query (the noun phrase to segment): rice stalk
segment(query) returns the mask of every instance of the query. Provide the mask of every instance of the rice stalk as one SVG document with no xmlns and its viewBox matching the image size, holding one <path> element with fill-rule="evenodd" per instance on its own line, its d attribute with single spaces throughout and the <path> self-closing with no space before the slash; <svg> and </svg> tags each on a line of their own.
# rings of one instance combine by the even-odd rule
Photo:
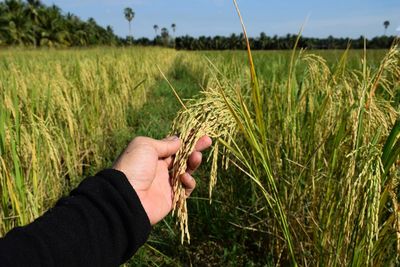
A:
<svg viewBox="0 0 400 267">
<path fill-rule="evenodd" d="M 175 120 L 173 131 L 182 133 L 183 148 L 177 155 L 174 167 L 174 182 L 186 169 L 186 161 L 199 137 L 207 133 L 205 122 L 215 127 L 210 136 L 218 136 L 217 128 L 207 116 L 207 108 L 213 111 L 212 118 L 220 118 L 223 125 L 226 118 L 235 123 L 237 133 L 234 137 L 230 133 L 221 135 L 211 157 L 215 155 L 222 145 L 230 155 L 230 162 L 250 178 L 263 197 L 266 208 L 266 218 L 274 218 L 274 223 L 264 225 L 263 232 L 270 233 L 266 246 L 274 258 L 276 264 L 337 266 L 342 265 L 369 266 L 395 264 L 398 259 L 395 255 L 399 247 L 398 186 L 399 172 L 395 169 L 399 151 L 399 109 L 393 101 L 398 93 L 400 52 L 395 43 L 377 69 L 369 67 L 365 49 L 360 69 L 349 69 L 347 64 L 348 50 L 344 54 L 336 68 L 331 70 L 325 59 L 320 56 L 300 51 L 293 68 L 293 98 L 287 99 L 286 81 L 260 86 L 260 97 L 264 102 L 259 106 L 252 96 L 254 82 L 243 83 L 240 79 L 236 82 L 231 78 L 224 77 L 223 73 L 211 62 L 210 82 L 198 99 L 190 100 Z M 176 206 L 182 232 L 188 237 L 186 204 L 177 200 Z M 264 112 L 262 122 L 268 131 L 263 133 L 258 126 L 260 122 L 256 109 Z M 177 184 L 175 199 L 184 199 L 184 194 Z M 301 81 L 296 80 L 298 71 L 302 72 Z M 210 178 L 210 189 L 214 186 L 215 180 Z M 211 173 L 217 168 L 213 160 Z"/>
<path fill-rule="evenodd" d="M 100 49 L 57 51 L 21 51 L 12 49 L 0 51 L 2 61 L 0 65 L 0 225 L 0 235 L 4 234 L 14 227 L 24 225 L 36 218 L 53 205 L 56 200 L 78 184 L 84 175 L 90 175 L 94 171 L 88 166 L 106 167 L 107 161 L 115 152 L 109 147 L 115 147 L 112 143 L 116 133 L 129 129 L 127 114 L 131 114 L 133 110 L 140 108 L 146 100 L 147 89 L 159 76 L 157 69 L 153 63 L 156 60 L 167 68 L 171 66 L 176 54 L 172 51 L 161 49 Z"/>
<path fill-rule="evenodd" d="M 187 161 L 190 155 L 194 150 L 197 142 L 202 136 L 206 135 L 216 140 L 213 149 L 212 164 L 212 168 L 210 176 L 210 197 L 217 180 L 217 164 L 218 160 L 219 144 L 222 139 L 229 143 L 236 130 L 236 124 L 218 90 L 218 85 L 209 85 L 201 94 L 198 98 L 188 101 L 185 106 L 191 108 L 184 108 L 177 116 L 173 123 L 172 132 L 179 135 L 182 141 L 182 145 L 176 154 L 172 169 L 172 182 L 174 195 L 173 198 L 173 213 L 177 215 L 181 231 L 181 240 L 182 244 L 186 236 L 188 242 L 190 242 L 190 236 L 188 226 L 188 215 L 185 192 L 185 189 L 180 181 L 179 177 L 187 171 Z"/>
</svg>

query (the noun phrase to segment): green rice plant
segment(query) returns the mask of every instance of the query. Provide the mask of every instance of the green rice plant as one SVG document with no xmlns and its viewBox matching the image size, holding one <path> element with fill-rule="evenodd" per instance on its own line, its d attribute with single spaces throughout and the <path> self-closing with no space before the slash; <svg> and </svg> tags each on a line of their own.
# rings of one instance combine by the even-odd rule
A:
<svg viewBox="0 0 400 267">
<path fill-rule="evenodd" d="M 223 72 L 211 62 L 209 82 L 198 99 L 190 100 L 176 119 L 173 130 L 180 133 L 185 145 L 175 159 L 176 169 L 183 171 L 187 168 L 185 163 L 194 143 L 200 135 L 210 133 L 217 138 L 218 148 L 222 145 L 225 149 L 221 154 L 253 182 L 256 188 L 253 192 L 254 210 L 262 210 L 261 230 L 268 235 L 268 242 L 264 244 L 266 252 L 276 265 L 327 266 L 391 266 L 399 264 L 399 240 L 398 184 L 399 176 L 398 166 L 399 145 L 398 122 L 400 111 L 396 98 L 398 94 L 400 78 L 400 51 L 396 42 L 376 68 L 368 64 L 367 51 L 365 47 L 359 68 L 348 68 L 348 51 L 345 52 L 335 67 L 331 69 L 323 57 L 303 50 L 293 54 L 287 77 L 271 83 L 258 81 L 251 53 L 249 50 L 250 78 L 247 83 L 240 77 L 225 77 Z M 177 205 L 182 232 L 187 233 L 187 213 L 186 206 Z M 212 112 L 212 118 L 218 118 L 217 124 L 208 122 L 207 112 Z M 177 204 L 182 198 L 178 184 L 175 197 Z M 235 128 L 227 132 L 226 121 L 231 121 Z M 216 179 L 211 179 L 211 188 Z M 212 165 L 215 170 L 215 160 Z"/>
</svg>

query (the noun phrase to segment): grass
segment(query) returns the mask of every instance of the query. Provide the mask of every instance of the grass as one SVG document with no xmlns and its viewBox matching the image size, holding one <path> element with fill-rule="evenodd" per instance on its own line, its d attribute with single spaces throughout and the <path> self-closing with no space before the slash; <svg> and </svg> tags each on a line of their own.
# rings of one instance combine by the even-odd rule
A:
<svg viewBox="0 0 400 267">
<path fill-rule="evenodd" d="M 367 51 L 365 57 L 363 51 L 348 51 L 342 59 L 343 51 L 316 51 L 296 53 L 288 91 L 290 52 L 254 52 L 254 67 L 258 79 L 260 99 L 254 102 L 246 52 L 238 51 L 212 52 L 176 52 L 172 50 L 139 48 L 125 49 L 100 48 L 87 50 L 43 51 L 0 51 L 0 143 L 1 235 L 14 226 L 27 223 L 50 207 L 58 197 L 66 193 L 85 176 L 109 165 L 128 141 L 136 135 L 147 135 L 160 139 L 170 132 L 173 121 L 181 106 L 156 67 L 157 63 L 189 109 L 197 103 L 211 97 L 213 101 L 197 107 L 197 112 L 218 103 L 224 115 L 235 121 L 235 135 L 220 136 L 219 153 L 211 151 L 204 158 L 219 154 L 218 165 L 226 164 L 225 150 L 230 152 L 228 169 L 220 168 L 215 176 L 217 180 L 210 205 L 209 174 L 215 171 L 215 164 L 205 164 L 196 174 L 198 188 L 187 203 L 191 241 L 190 245 L 181 246 L 181 235 L 173 217 L 169 216 L 153 230 L 148 242 L 131 261 L 131 266 L 184 266 L 188 265 L 211 266 L 318 265 L 396 265 L 399 245 L 396 230 L 400 228 L 398 209 L 398 170 L 400 89 L 397 56 L 391 56 L 390 60 L 382 61 L 387 51 Z M 292 243 L 292 254 L 288 247 L 288 234 Z M 258 120 L 255 109 L 263 116 Z M 282 216 L 286 217 L 286 226 L 282 222 Z M 230 144 L 225 137 L 232 137 Z"/>
</svg>

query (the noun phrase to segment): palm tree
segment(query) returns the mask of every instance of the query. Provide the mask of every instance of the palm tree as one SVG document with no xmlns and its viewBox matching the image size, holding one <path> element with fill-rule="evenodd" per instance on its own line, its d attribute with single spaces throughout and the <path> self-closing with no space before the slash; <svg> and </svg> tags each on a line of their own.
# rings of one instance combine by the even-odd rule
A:
<svg viewBox="0 0 400 267">
<path fill-rule="evenodd" d="M 169 33 L 167 28 L 163 27 L 161 30 L 161 35 L 163 42 L 164 46 L 168 46 L 169 38 Z"/>
<path fill-rule="evenodd" d="M 174 49 L 176 45 L 175 34 L 176 28 L 176 24 L 174 23 L 172 23 L 171 26 L 173 33 L 173 41 Z"/>
<path fill-rule="evenodd" d="M 70 44 L 69 40 L 71 36 L 69 31 L 65 27 L 65 23 L 62 16 L 61 9 L 55 5 L 50 6 L 46 12 L 46 16 L 39 16 L 40 22 L 41 32 L 39 38 L 40 38 L 39 45 L 42 46 L 54 47 L 65 46 L 69 46 Z"/>
<path fill-rule="evenodd" d="M 30 45 L 35 44 L 35 38 L 31 20 L 27 19 L 25 8 L 25 3 L 18 1 L 5 1 L 3 5 L 2 16 L 1 20 L 2 26 L 0 29 L 1 35 L 4 36 L 8 43 L 18 45 Z"/>
<path fill-rule="evenodd" d="M 0 1 L 0 45 L 18 45 L 59 47 L 89 45 L 100 44 L 115 44 L 119 41 L 110 27 L 106 29 L 98 25 L 93 18 L 88 19 L 86 23 L 71 13 L 64 14 L 59 7 L 55 5 L 47 6 L 42 4 L 41 0 L 8 0 Z"/>
<path fill-rule="evenodd" d="M 38 21 L 39 12 L 38 10 L 42 7 L 43 7 L 42 3 L 38 0 L 27 0 L 26 11 L 28 17 L 35 23 L 39 22 Z"/>
<path fill-rule="evenodd" d="M 133 19 L 135 15 L 134 11 L 130 7 L 126 7 L 124 10 L 125 19 L 128 20 L 129 26 L 129 36 L 133 37 L 132 36 L 131 31 L 131 22 Z"/>
<path fill-rule="evenodd" d="M 157 37 L 157 34 L 159 27 L 156 23 L 153 27 L 154 30 Z"/>
<path fill-rule="evenodd" d="M 385 36 L 386 34 L 387 28 L 388 28 L 390 24 L 391 23 L 387 20 L 383 22 L 383 25 L 385 29 L 384 34 Z"/>
<path fill-rule="evenodd" d="M 172 23 L 171 27 L 173 31 L 174 35 L 175 34 L 176 28 L 176 24 L 174 23 Z"/>
</svg>

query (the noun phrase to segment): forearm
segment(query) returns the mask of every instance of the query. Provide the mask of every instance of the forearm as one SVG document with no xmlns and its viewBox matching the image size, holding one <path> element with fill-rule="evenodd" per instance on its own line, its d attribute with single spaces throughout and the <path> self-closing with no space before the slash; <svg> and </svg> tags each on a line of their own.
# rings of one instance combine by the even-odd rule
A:
<svg viewBox="0 0 400 267">
<path fill-rule="evenodd" d="M 105 170 L 95 176 L 85 179 L 77 189 L 73 190 L 69 196 L 60 200 L 54 207 L 30 225 L 10 231 L 0 242 L 0 265 L 7 263 L 12 266 L 116 266 L 129 259 L 138 248 L 146 241 L 151 227 L 147 216 L 135 192 L 123 173 L 113 170 Z"/>
</svg>

